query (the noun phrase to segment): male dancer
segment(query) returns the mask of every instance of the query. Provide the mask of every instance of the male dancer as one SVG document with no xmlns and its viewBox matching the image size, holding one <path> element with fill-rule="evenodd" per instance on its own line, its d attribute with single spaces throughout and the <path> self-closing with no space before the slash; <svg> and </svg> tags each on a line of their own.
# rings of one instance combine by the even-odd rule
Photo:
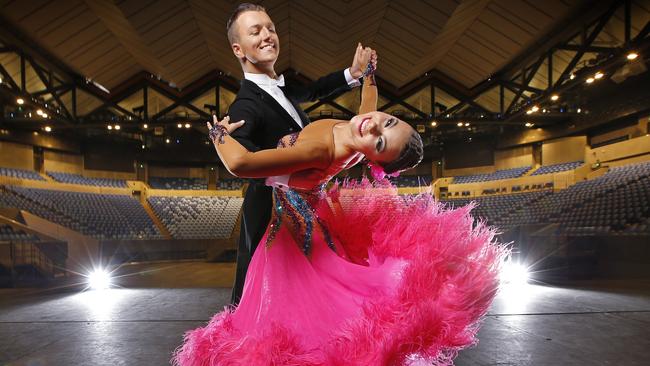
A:
<svg viewBox="0 0 650 366">
<path fill-rule="evenodd" d="M 364 48 L 358 44 L 351 68 L 330 74 L 307 86 L 295 85 L 285 85 L 283 76 L 275 74 L 274 65 L 279 55 L 280 43 L 274 25 L 263 6 L 247 3 L 238 6 L 230 17 L 227 26 L 228 38 L 233 52 L 240 62 L 244 75 L 241 86 L 236 98 L 229 108 L 230 121 L 244 121 L 246 122 L 231 135 L 250 151 L 274 148 L 281 137 L 299 131 L 309 123 L 308 116 L 299 108 L 299 103 L 320 99 L 340 90 L 344 90 L 360 85 L 358 81 L 370 60 L 376 68 L 376 58 L 370 48 Z M 236 276 L 231 301 L 233 305 L 238 304 L 242 293 L 246 272 L 253 254 L 270 220 L 272 205 L 271 188 L 264 185 L 264 180 L 251 180 L 245 195 L 237 261 Z"/>
</svg>

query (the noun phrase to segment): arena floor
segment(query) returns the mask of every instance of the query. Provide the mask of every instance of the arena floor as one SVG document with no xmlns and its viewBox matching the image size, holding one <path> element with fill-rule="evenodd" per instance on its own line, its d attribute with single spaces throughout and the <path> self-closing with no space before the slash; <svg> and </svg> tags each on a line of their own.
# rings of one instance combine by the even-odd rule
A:
<svg viewBox="0 0 650 366">
<path fill-rule="evenodd" d="M 124 287 L 101 292 L 57 291 L 38 289 L 0 289 L 0 365 L 167 365 L 172 351 L 180 342 L 184 331 L 201 325 L 225 305 L 230 295 L 230 289 L 205 286 L 228 286 L 232 280 L 233 264 L 215 263 L 176 263 L 132 266 L 124 271 L 133 274 L 122 278 Z M 474 348 L 462 352 L 455 361 L 458 366 L 479 365 L 649 365 L 650 358 L 650 281 L 600 282 L 581 283 L 570 287 L 530 285 L 524 288 L 504 289 L 496 300 L 479 334 L 480 343 Z"/>
</svg>

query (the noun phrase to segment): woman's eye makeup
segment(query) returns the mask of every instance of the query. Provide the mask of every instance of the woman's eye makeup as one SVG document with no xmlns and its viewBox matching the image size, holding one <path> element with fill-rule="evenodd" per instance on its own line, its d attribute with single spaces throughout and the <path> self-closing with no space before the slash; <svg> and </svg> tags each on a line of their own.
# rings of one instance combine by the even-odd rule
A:
<svg viewBox="0 0 650 366">
<path fill-rule="evenodd" d="M 396 124 L 397 122 L 398 121 L 394 118 L 390 118 L 385 121 L 385 126 L 384 128 L 390 127 Z"/>
<path fill-rule="evenodd" d="M 376 145 L 376 149 L 378 152 L 382 152 L 384 148 L 385 144 L 384 142 L 384 138 L 381 136 L 380 136 L 377 141 Z"/>
</svg>

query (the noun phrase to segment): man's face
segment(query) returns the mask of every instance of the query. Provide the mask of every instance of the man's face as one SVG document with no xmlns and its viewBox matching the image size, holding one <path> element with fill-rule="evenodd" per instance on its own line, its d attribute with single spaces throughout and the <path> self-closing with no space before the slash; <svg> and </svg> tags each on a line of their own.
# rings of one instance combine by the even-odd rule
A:
<svg viewBox="0 0 650 366">
<path fill-rule="evenodd" d="M 236 29 L 237 39 L 232 45 L 233 53 L 244 63 L 248 62 L 254 67 L 258 68 L 263 67 L 273 66 L 277 59 L 280 47 L 279 41 L 274 24 L 266 12 L 260 11 L 248 11 L 241 14 L 238 18 L 235 25 Z"/>
</svg>

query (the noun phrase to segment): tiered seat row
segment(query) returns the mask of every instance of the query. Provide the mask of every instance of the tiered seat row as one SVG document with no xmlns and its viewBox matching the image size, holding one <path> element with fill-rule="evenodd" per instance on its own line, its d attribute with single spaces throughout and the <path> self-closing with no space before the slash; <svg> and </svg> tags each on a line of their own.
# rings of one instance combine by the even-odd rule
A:
<svg viewBox="0 0 650 366">
<path fill-rule="evenodd" d="M 152 188 L 157 189 L 180 190 L 207 190 L 208 186 L 207 180 L 203 178 L 199 178 L 161 177 L 149 177 L 149 184 Z"/>
<path fill-rule="evenodd" d="M 111 187 L 124 188 L 128 186 L 125 180 L 118 179 L 100 178 L 91 178 L 76 174 L 59 172 L 47 171 L 46 174 L 56 181 L 62 183 L 94 186 L 107 187 Z"/>
<path fill-rule="evenodd" d="M 169 230 L 174 238 L 183 239 L 203 239 L 220 238 L 224 239 L 230 237 L 240 211 L 243 199 L 238 197 L 217 197 L 213 196 L 191 197 L 178 197 L 152 196 L 148 200 L 155 213 Z"/>
<path fill-rule="evenodd" d="M 549 174 L 572 170 L 577 168 L 583 164 L 583 161 L 576 161 L 574 162 L 562 163 L 558 164 L 548 165 L 544 165 L 540 167 L 534 172 L 530 175 L 534 176 L 537 175 Z"/>
<path fill-rule="evenodd" d="M 0 167 L 0 175 L 21 179 L 46 181 L 41 175 L 36 172 L 31 170 L 17 169 L 12 168 Z"/>
<path fill-rule="evenodd" d="M 501 227 L 505 225 L 513 214 L 517 210 L 543 198 L 553 193 L 548 190 L 542 191 L 503 195 L 492 196 L 476 198 L 447 199 L 441 201 L 453 207 L 459 207 L 464 206 L 473 201 L 477 203 L 477 207 L 473 210 L 473 214 L 478 217 L 486 219 L 489 223 Z"/>
<path fill-rule="evenodd" d="M 431 185 L 432 181 L 432 176 L 399 176 L 397 177 L 389 178 L 392 183 L 398 187 L 415 187 L 426 186 Z"/>
<path fill-rule="evenodd" d="M 245 180 L 240 178 L 230 178 L 228 179 L 220 179 L 218 182 L 218 189 L 223 190 L 241 190 L 245 182 Z"/>
<path fill-rule="evenodd" d="M 26 233 L 21 230 L 16 230 L 9 225 L 4 224 L 0 224 L 0 242 L 4 241 L 15 242 L 33 242 L 41 240 L 35 235 Z"/>
<path fill-rule="evenodd" d="M 453 178 L 453 183 L 458 184 L 480 182 L 498 180 L 508 179 L 520 177 L 527 173 L 531 168 L 530 166 L 524 166 L 526 167 L 521 167 L 509 169 L 499 170 L 493 173 L 486 174 L 482 174 L 463 176 L 458 176 Z"/>
<path fill-rule="evenodd" d="M 161 239 L 162 235 L 142 206 L 133 196 L 86 193 L 17 187 L 8 187 L 11 192 L 8 199 L 14 201 L 14 206 L 31 212 L 46 219 L 99 239 Z"/>
</svg>

